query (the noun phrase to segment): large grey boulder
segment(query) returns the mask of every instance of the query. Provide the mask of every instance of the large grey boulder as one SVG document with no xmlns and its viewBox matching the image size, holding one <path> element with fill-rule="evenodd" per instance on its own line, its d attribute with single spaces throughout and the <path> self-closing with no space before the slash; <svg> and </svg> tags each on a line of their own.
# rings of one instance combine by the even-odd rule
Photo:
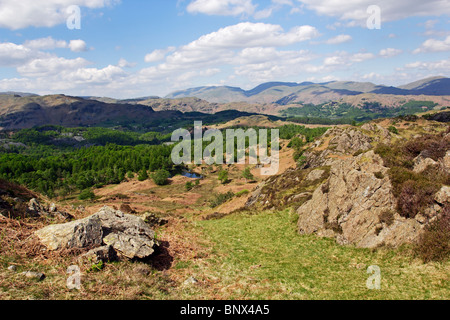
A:
<svg viewBox="0 0 450 320">
<path fill-rule="evenodd" d="M 44 245 L 50 250 L 56 250 L 64 248 L 84 248 L 97 247 L 103 245 L 109 245 L 116 251 L 126 258 L 132 259 L 137 258 L 141 259 L 149 257 L 154 252 L 154 248 L 157 244 L 154 231 L 140 218 L 131 215 L 127 215 L 121 212 L 108 207 L 103 207 L 99 212 L 87 218 L 64 224 L 55 225 L 51 225 L 37 231 L 36 234 Z"/>
<path fill-rule="evenodd" d="M 372 148 L 372 144 L 371 143 L 373 139 L 368 136 L 364 134 L 360 131 L 353 128 L 343 129 L 337 128 L 333 128 L 335 129 L 330 129 L 328 133 L 335 136 L 330 139 L 329 145 L 331 149 L 332 147 L 334 153 L 348 154 L 352 154 L 358 151 L 366 151 Z"/>
<path fill-rule="evenodd" d="M 383 166 L 383 160 L 371 150 L 356 157 L 336 161 L 331 167 L 330 178 L 320 187 L 316 189 L 311 199 L 302 205 L 298 210 L 299 217 L 298 226 L 300 234 L 316 234 L 320 236 L 335 238 L 339 244 L 353 244 L 359 247 L 373 248 L 384 244 L 396 247 L 404 243 L 414 242 L 418 237 L 423 229 L 423 225 L 414 219 L 407 219 L 400 216 L 396 211 L 396 200 L 392 192 L 392 186 L 387 173 L 388 169 Z"/>
<path fill-rule="evenodd" d="M 50 250 L 57 250 L 65 248 L 84 248 L 101 245 L 103 236 L 103 232 L 100 219 L 96 216 L 92 216 L 87 218 L 63 224 L 50 225 L 44 228 L 39 230 L 35 233 L 43 244 Z"/>
</svg>

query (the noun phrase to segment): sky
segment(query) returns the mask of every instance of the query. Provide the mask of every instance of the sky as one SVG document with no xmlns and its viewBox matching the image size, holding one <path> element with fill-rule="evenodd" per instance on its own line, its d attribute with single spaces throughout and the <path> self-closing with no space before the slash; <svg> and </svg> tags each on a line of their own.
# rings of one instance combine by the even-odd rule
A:
<svg viewBox="0 0 450 320">
<path fill-rule="evenodd" d="M 132 98 L 148 96 L 164 96 L 174 91 L 201 86 L 230 86 L 251 89 L 264 82 L 276 81 L 297 82 L 359 81 L 398 86 L 431 76 L 450 76 L 450 0 L 184 0 L 0 0 L 0 92 L 10 91 L 81 96 L 105 96 L 115 98 Z"/>
</svg>

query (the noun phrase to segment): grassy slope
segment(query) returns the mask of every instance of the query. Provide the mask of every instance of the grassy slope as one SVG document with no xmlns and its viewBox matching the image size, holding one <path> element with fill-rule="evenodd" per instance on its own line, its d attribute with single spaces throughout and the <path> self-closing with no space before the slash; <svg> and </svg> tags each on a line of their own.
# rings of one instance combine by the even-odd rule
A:
<svg viewBox="0 0 450 320">
<path fill-rule="evenodd" d="M 410 256 L 407 249 L 398 251 L 383 249 L 378 251 L 339 246 L 334 241 L 313 236 L 299 236 L 296 232 L 295 223 L 296 215 L 287 210 L 280 212 L 267 211 L 256 215 L 234 214 L 219 220 L 199 221 L 191 220 L 179 221 L 158 231 L 159 239 L 170 242 L 170 252 L 176 254 L 169 268 L 164 267 L 164 257 L 150 266 L 140 262 L 121 262 L 107 264 L 101 272 L 87 272 L 83 269 L 81 291 L 70 291 L 66 288 L 67 266 L 77 263 L 69 255 L 54 257 L 51 262 L 39 262 L 12 256 L 0 256 L 0 299 L 134 299 L 177 300 L 182 299 L 264 300 L 395 299 L 447 299 L 450 294 L 450 262 L 424 264 Z M 4 269 L 11 263 L 17 263 L 19 272 L 28 270 L 43 271 L 48 277 L 42 282 L 27 280 Z M 367 269 L 369 265 L 379 265 L 382 273 L 381 290 L 367 290 L 366 283 L 368 278 Z M 192 275 L 199 281 L 194 285 L 182 284 Z"/>
<path fill-rule="evenodd" d="M 450 276 L 450 262 L 443 264 L 429 264 L 425 265 L 402 252 L 385 249 L 377 251 L 340 246 L 330 239 L 320 239 L 314 236 L 299 236 L 296 230 L 294 221 L 296 215 L 287 211 L 282 212 L 264 212 L 254 216 L 240 215 L 233 215 L 221 220 L 201 222 L 204 231 L 213 241 L 218 252 L 223 255 L 223 263 L 227 268 L 224 275 L 220 264 L 214 266 L 217 273 L 230 280 L 230 285 L 236 278 L 240 284 L 237 290 L 229 291 L 229 298 L 236 299 L 406 299 L 446 299 L 450 294 L 450 286 L 448 281 Z M 366 283 L 368 277 L 367 268 L 372 265 L 377 265 L 381 268 L 382 276 L 381 290 L 367 290 Z"/>
</svg>

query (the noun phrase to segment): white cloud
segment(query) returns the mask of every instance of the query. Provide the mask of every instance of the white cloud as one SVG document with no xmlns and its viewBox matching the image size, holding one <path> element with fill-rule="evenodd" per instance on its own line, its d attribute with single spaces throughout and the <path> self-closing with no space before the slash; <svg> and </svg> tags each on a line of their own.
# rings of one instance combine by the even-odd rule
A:
<svg viewBox="0 0 450 320">
<path fill-rule="evenodd" d="M 199 74 L 191 71 L 219 68 L 223 66 L 234 66 L 242 74 L 246 74 L 243 69 L 235 66 L 244 65 L 254 70 L 257 63 L 271 63 L 270 67 L 273 73 L 276 68 L 275 63 L 287 64 L 291 61 L 305 61 L 304 52 L 278 51 L 274 48 L 290 45 L 311 39 L 318 36 L 319 32 L 312 26 L 299 26 L 285 32 L 281 26 L 269 24 L 244 22 L 224 28 L 203 36 L 198 39 L 176 49 L 169 55 L 165 57 L 163 63 L 141 70 L 136 77 L 142 81 L 158 81 L 162 79 L 173 83 L 174 79 L 180 80 L 179 74 L 186 74 L 181 78 L 185 81 Z M 164 49 L 163 52 L 155 51 L 151 54 L 151 60 L 163 58 Z"/>
<path fill-rule="evenodd" d="M 448 60 L 433 61 L 425 62 L 418 61 L 411 63 L 405 65 L 405 68 L 409 69 L 429 71 L 435 73 L 442 73 L 446 74 L 450 73 L 450 59 L 446 59 Z"/>
<path fill-rule="evenodd" d="M 118 79 L 126 77 L 127 73 L 121 68 L 117 66 L 110 65 L 102 69 L 92 68 L 81 68 L 63 75 L 66 81 L 71 81 L 78 84 L 105 84 L 112 83 L 118 80 Z"/>
<path fill-rule="evenodd" d="M 447 37 L 447 38 L 443 40 L 431 39 L 426 40 L 421 46 L 412 52 L 416 54 L 418 53 L 435 52 L 439 52 L 450 51 L 450 36 Z"/>
<path fill-rule="evenodd" d="M 66 41 L 62 40 L 56 40 L 49 36 L 49 37 L 31 40 L 26 41 L 23 45 L 29 48 L 37 50 L 52 50 L 56 48 L 66 48 L 68 47 L 68 43 Z"/>
<path fill-rule="evenodd" d="M 191 13 L 201 13 L 209 15 L 237 16 L 242 15 L 251 15 L 255 12 L 256 6 L 252 2 L 252 0 L 193 0 L 187 7 L 187 11 Z"/>
<path fill-rule="evenodd" d="M 80 58 L 72 59 L 67 59 L 60 57 L 53 56 L 55 57 L 42 58 L 40 59 L 35 59 L 25 64 L 18 67 L 17 70 L 22 76 L 29 77 L 46 77 L 60 74 L 64 72 L 73 71 L 86 66 L 90 63 L 84 59 Z"/>
<path fill-rule="evenodd" d="M 391 48 L 388 48 L 380 50 L 379 55 L 382 57 L 387 58 L 396 56 L 402 53 L 403 51 L 400 49 Z"/>
<path fill-rule="evenodd" d="M 433 16 L 450 15 L 450 1 L 444 0 L 430 0 L 426 1 L 418 0 L 379 0 L 375 2 L 372 0 L 350 0 L 346 1 L 326 0 L 297 0 L 306 5 L 307 8 L 316 12 L 321 15 L 325 15 L 339 18 L 340 20 L 349 21 L 353 25 L 360 25 L 365 26 L 368 17 L 367 8 L 371 5 L 378 5 L 381 9 L 382 21 L 392 21 L 399 20 L 414 16 Z"/>
<path fill-rule="evenodd" d="M 0 28 L 6 28 L 14 30 L 30 27 L 52 27 L 65 22 L 69 15 L 66 11 L 67 8 L 73 5 L 77 5 L 81 7 L 94 8 L 100 8 L 118 3 L 120 0 L 48 0 L 44 1 L 26 0 L 2 0 L 0 3 Z"/>
<path fill-rule="evenodd" d="M 19 66 L 31 60 L 37 56 L 41 57 L 46 55 L 40 52 L 36 52 L 33 50 L 23 45 L 19 45 L 12 43 L 0 43 L 0 66 L 5 67 L 12 67 Z"/>
<path fill-rule="evenodd" d="M 289 32 L 284 32 L 283 28 L 279 25 L 260 23 L 255 23 L 245 22 L 223 28 L 218 31 L 203 36 L 184 47 L 187 50 L 203 48 L 239 48 L 265 46 L 285 46 L 303 41 L 310 40 L 319 36 L 318 30 L 314 27 L 307 25 L 294 27 Z"/>
<path fill-rule="evenodd" d="M 349 35 L 341 34 L 326 41 L 327 44 L 339 44 L 351 41 L 352 39 L 353 38 Z"/>
<path fill-rule="evenodd" d="M 340 52 L 337 52 L 333 55 L 329 56 L 324 59 L 323 64 L 325 67 L 342 68 L 347 68 L 353 64 L 363 62 L 375 58 L 375 54 L 363 52 L 353 54 L 343 51 Z"/>
<path fill-rule="evenodd" d="M 80 52 L 87 51 L 87 45 L 84 41 L 79 39 L 77 40 L 70 40 L 69 43 L 63 40 L 56 40 L 49 36 L 49 37 L 25 41 L 23 45 L 28 48 L 35 50 L 52 50 L 58 48 L 68 48 L 74 52 Z"/>
<path fill-rule="evenodd" d="M 254 18 L 257 19 L 264 19 L 269 18 L 272 14 L 274 10 L 274 8 L 268 8 L 258 11 L 254 14 Z"/>
<path fill-rule="evenodd" d="M 79 40 L 71 40 L 68 46 L 69 47 L 71 51 L 76 52 L 81 52 L 86 51 L 88 50 L 85 41 L 81 40 L 77 39 Z"/>
<path fill-rule="evenodd" d="M 361 62 L 375 58 L 375 55 L 371 53 L 355 53 L 357 54 L 353 54 L 350 58 L 350 61 L 355 62 Z"/>
<path fill-rule="evenodd" d="M 117 66 L 120 68 L 132 68 L 136 66 L 136 63 L 132 63 L 127 61 L 126 59 L 122 58 L 121 58 L 118 63 Z"/>
<path fill-rule="evenodd" d="M 151 53 L 146 55 L 145 58 L 145 62 L 149 63 L 152 62 L 162 61 L 166 56 L 168 53 L 173 51 L 177 48 L 173 47 L 170 47 L 166 49 L 159 49 L 155 50 Z"/>
</svg>

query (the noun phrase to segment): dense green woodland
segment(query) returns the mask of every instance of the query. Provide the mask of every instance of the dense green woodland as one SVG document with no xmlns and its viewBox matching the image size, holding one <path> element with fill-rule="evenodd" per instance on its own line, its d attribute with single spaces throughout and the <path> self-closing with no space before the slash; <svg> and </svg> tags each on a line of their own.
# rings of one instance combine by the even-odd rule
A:
<svg viewBox="0 0 450 320">
<path fill-rule="evenodd" d="M 305 104 L 300 107 L 291 107 L 281 112 L 281 116 L 289 117 L 289 120 L 304 123 L 331 125 L 332 124 L 351 124 L 354 122 L 362 122 L 382 118 L 390 118 L 405 115 L 410 115 L 426 111 L 432 110 L 438 105 L 430 101 L 413 101 L 405 102 L 402 106 L 394 108 L 385 106 L 378 102 L 372 102 L 366 101 L 358 108 L 346 103 L 340 103 L 334 102 L 317 105 L 309 104 Z"/>
<path fill-rule="evenodd" d="M 31 129 L 25 129 L 17 132 L 11 137 L 6 133 L 0 133 L 0 140 L 24 144 L 26 147 L 11 146 L 7 149 L 0 147 L 0 178 L 19 183 L 50 197 L 62 197 L 94 187 L 99 187 L 109 184 L 117 184 L 136 174 L 141 178 L 152 177 L 146 173 L 164 170 L 173 173 L 179 172 L 180 168 L 175 168 L 171 160 L 172 146 L 162 143 L 170 140 L 171 133 L 160 133 L 154 132 L 142 133 L 101 128 L 67 128 L 56 126 L 44 126 Z M 299 144 L 299 135 L 304 135 L 307 141 L 311 141 L 325 132 L 327 128 L 308 129 L 303 126 L 291 125 L 279 127 L 281 139 L 294 139 L 293 146 L 299 149 L 303 146 L 303 142 Z M 211 143 L 204 142 L 203 149 Z M 258 134 L 260 128 L 254 128 Z M 83 139 L 75 140 L 76 136 Z"/>
</svg>

